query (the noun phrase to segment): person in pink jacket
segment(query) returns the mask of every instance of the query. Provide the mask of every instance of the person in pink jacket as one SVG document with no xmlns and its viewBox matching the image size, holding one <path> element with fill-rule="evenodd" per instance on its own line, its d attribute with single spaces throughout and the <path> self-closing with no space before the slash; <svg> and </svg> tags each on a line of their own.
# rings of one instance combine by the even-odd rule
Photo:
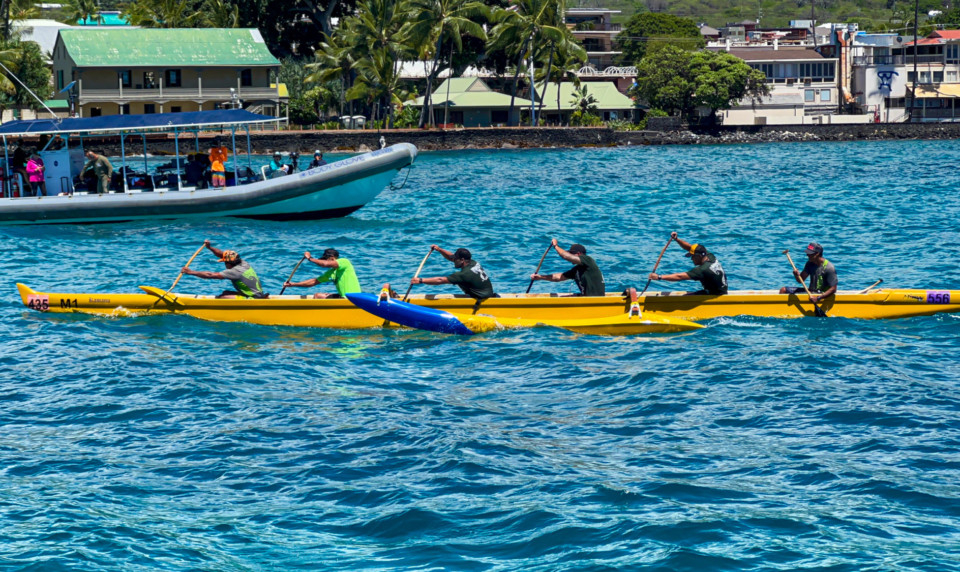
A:
<svg viewBox="0 0 960 572">
<path fill-rule="evenodd" d="M 42 159 L 38 154 L 34 153 L 27 162 L 26 169 L 29 178 L 29 182 L 35 196 L 42 196 L 46 195 L 45 177 L 45 167 Z"/>
</svg>

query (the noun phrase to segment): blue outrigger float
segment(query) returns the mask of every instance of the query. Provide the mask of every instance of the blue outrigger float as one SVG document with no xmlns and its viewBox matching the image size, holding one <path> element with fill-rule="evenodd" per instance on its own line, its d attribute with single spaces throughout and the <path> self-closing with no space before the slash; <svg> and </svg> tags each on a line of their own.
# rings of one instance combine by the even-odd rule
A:
<svg viewBox="0 0 960 572">
<path fill-rule="evenodd" d="M 0 137 L 4 145 L 5 165 L 0 203 L 0 225 L 118 222 L 136 220 L 183 218 L 240 217 L 279 220 L 318 219 L 345 216 L 360 208 L 379 194 L 402 168 L 412 165 L 418 152 L 414 145 L 403 143 L 277 178 L 267 178 L 265 173 L 251 164 L 249 125 L 277 122 L 276 118 L 234 109 L 196 112 L 14 121 L 0 126 Z M 232 147 L 231 162 L 227 172 L 227 187 L 201 188 L 186 185 L 181 173 L 180 134 L 194 134 L 196 152 L 200 152 L 199 131 L 229 129 Z M 84 162 L 83 137 L 119 136 L 121 149 L 121 172 L 110 192 L 103 194 L 89 193 L 78 181 Z M 61 135 L 66 144 L 55 150 L 49 144 L 38 152 L 46 167 L 47 196 L 25 196 L 26 181 L 11 169 L 9 143 L 16 138 Z M 155 178 L 147 174 L 147 135 L 174 134 L 175 151 L 170 173 Z M 128 174 L 126 138 L 136 136 L 143 141 L 144 173 Z M 243 128 L 247 141 L 246 166 L 242 166 L 236 151 L 237 130 Z M 79 138 L 79 145 L 70 146 L 70 136 Z"/>
</svg>

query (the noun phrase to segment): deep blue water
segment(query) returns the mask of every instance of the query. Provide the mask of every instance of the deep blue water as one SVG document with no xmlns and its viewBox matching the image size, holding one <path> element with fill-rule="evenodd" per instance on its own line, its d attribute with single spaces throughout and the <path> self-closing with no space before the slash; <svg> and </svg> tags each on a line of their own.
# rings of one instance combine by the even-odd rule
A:
<svg viewBox="0 0 960 572">
<path fill-rule="evenodd" d="M 204 237 L 249 259 L 274 293 L 305 249 L 337 248 L 354 262 L 366 289 L 388 281 L 403 288 L 431 244 L 471 248 L 502 292 L 522 290 L 550 238 L 583 243 L 602 266 L 610 290 L 642 285 L 670 231 L 707 245 L 723 261 L 733 288 L 771 288 L 792 283 L 784 247 L 801 259 L 806 242 L 818 239 L 837 268 L 842 288 L 863 288 L 880 278 L 889 286 L 960 288 L 956 251 L 960 240 L 957 142 L 900 142 L 437 153 L 421 155 L 406 184 L 343 220 L 291 223 L 231 220 L 0 229 L 2 288 L 0 315 L 0 568 L 36 570 L 884 570 L 960 570 L 960 317 L 947 315 L 893 321 L 718 319 L 694 334 L 642 338 L 599 338 L 555 330 L 506 331 L 465 339 L 408 331 L 330 331 L 202 322 L 188 317 L 105 318 L 39 314 L 22 308 L 14 282 L 54 291 L 133 291 L 142 283 L 166 288 Z M 215 293 L 224 285 L 185 276 L 177 290 Z M 662 272 L 685 271 L 687 258 L 674 246 L 660 263 Z M 451 266 L 434 255 L 423 275 L 446 275 Z M 214 257 L 201 253 L 193 268 L 217 270 Z M 543 270 L 560 272 L 569 266 L 551 254 Z M 536 289 L 570 291 L 571 285 L 538 283 Z"/>
</svg>

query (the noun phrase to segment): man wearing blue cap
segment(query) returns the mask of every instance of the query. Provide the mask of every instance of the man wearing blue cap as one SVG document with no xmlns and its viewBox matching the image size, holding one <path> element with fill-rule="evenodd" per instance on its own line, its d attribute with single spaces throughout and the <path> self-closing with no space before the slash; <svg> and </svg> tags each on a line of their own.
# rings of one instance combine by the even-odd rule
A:
<svg viewBox="0 0 960 572">
<path fill-rule="evenodd" d="M 838 279 L 834 265 L 823 257 L 823 248 L 819 243 L 811 242 L 804 251 L 808 257 L 808 261 L 800 272 L 794 269 L 794 275 L 797 281 L 802 284 L 806 278 L 810 276 L 810 302 L 819 303 L 824 299 L 836 293 L 838 286 Z M 784 287 L 780 289 L 780 294 L 797 294 L 805 291 L 802 287 Z"/>
<path fill-rule="evenodd" d="M 660 280 L 674 282 L 688 280 L 698 280 L 704 288 L 689 294 L 696 295 L 717 295 L 728 294 L 728 285 L 724 270 L 714 254 L 708 251 L 704 245 L 696 243 L 692 244 L 678 238 L 677 232 L 672 232 L 671 237 L 682 248 L 686 251 L 686 256 L 690 258 L 695 266 L 686 272 L 667 274 L 650 273 L 648 277 L 651 280 Z"/>
</svg>

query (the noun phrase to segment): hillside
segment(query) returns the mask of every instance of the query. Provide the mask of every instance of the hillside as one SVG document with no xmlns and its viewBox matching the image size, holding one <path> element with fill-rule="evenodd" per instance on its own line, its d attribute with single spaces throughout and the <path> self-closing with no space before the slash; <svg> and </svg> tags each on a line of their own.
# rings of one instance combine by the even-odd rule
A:
<svg viewBox="0 0 960 572">
<path fill-rule="evenodd" d="M 810 0 L 600 0 L 568 0 L 568 7 L 602 7 L 621 10 L 622 14 L 617 20 L 626 21 L 637 9 L 668 13 L 689 18 L 716 27 L 745 20 L 759 21 L 762 27 L 787 26 L 790 20 L 809 19 L 811 14 Z M 914 3 L 891 0 L 816 0 L 816 18 L 818 22 L 859 22 L 861 30 L 890 31 L 903 26 L 900 22 L 904 19 L 912 21 Z M 921 25 L 930 10 L 943 10 L 950 0 L 920 0 Z"/>
</svg>

